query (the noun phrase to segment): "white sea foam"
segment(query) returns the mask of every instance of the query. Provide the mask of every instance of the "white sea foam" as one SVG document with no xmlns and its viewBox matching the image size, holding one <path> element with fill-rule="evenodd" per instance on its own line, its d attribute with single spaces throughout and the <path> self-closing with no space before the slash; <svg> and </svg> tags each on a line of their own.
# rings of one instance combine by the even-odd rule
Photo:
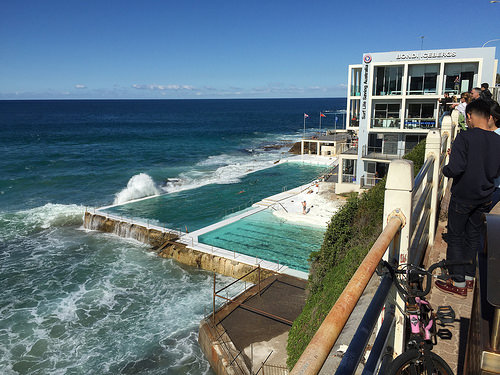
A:
<svg viewBox="0 0 500 375">
<path fill-rule="evenodd" d="M 114 204 L 119 204 L 124 203 L 128 201 L 149 196 L 157 195 L 161 192 L 156 186 L 152 178 L 148 175 L 144 173 L 139 174 L 134 176 L 129 180 L 126 188 L 116 194 Z"/>
<path fill-rule="evenodd" d="M 84 211 L 83 206 L 73 204 L 69 205 L 47 203 L 43 206 L 24 211 L 20 211 L 19 213 L 24 216 L 25 222 L 38 225 L 45 229 L 53 226 L 62 226 L 70 224 L 71 225 L 81 221 L 81 216 Z"/>
<path fill-rule="evenodd" d="M 225 154 L 210 156 L 206 159 L 198 163 L 194 169 L 188 172 L 182 173 L 178 176 L 179 181 L 173 182 L 169 182 L 161 188 L 164 192 L 169 193 L 192 189 L 210 184 L 227 184 L 239 182 L 241 178 L 248 174 L 271 167 L 276 161 L 280 160 L 280 154 L 277 152 L 268 152 L 252 155 L 244 155 L 238 156 Z"/>
<path fill-rule="evenodd" d="M 27 210 L 23 210 L 12 213 L 6 212 L 0 212 L 0 222 L 2 222 L 2 226 L 0 226 L 0 239 L 5 240 L 14 238 L 17 236 L 24 236 L 35 231 L 56 227 L 71 226 L 81 224 L 84 207 L 74 204 L 70 205 L 56 204 L 49 203 L 42 206 Z"/>
</svg>

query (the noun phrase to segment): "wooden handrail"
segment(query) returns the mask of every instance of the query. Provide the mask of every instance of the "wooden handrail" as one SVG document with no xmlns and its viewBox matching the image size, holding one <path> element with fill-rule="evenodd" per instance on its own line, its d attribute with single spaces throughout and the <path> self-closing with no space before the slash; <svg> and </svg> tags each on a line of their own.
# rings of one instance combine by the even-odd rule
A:
<svg viewBox="0 0 500 375">
<path fill-rule="evenodd" d="M 388 222 L 386 227 L 379 236 L 374 244 L 343 291 L 304 351 L 290 374 L 291 375 L 314 375 L 318 374 L 353 310 L 387 249 L 393 239 L 402 226 L 402 220 L 397 216 L 393 216 Z"/>
</svg>

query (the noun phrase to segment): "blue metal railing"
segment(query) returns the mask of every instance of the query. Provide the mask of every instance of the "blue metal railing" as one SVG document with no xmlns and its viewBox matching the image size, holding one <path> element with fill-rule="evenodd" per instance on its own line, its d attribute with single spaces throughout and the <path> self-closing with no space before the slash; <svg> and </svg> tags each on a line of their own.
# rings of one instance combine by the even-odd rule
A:
<svg viewBox="0 0 500 375">
<path fill-rule="evenodd" d="M 343 357 L 339 365 L 335 374 L 340 375 L 354 374 L 359 364 L 374 328 L 377 322 L 380 312 L 384 306 L 386 300 L 392 285 L 392 279 L 390 275 L 386 275 L 382 280 L 355 333 L 348 348 Z"/>
</svg>

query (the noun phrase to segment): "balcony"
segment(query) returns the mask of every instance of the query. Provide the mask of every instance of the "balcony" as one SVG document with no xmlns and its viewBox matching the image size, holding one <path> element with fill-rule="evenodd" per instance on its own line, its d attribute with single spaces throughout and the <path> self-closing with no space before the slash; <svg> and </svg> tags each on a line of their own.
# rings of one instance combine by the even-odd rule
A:
<svg viewBox="0 0 500 375">
<path fill-rule="evenodd" d="M 400 126 L 400 119 L 398 118 L 373 118 L 372 121 L 371 127 L 374 128 L 393 128 L 398 129 Z"/>
<path fill-rule="evenodd" d="M 436 128 L 436 119 L 434 118 L 405 118 L 404 125 L 404 129 L 421 129 L 428 130 L 426 129 Z"/>
<path fill-rule="evenodd" d="M 384 148 L 377 146 L 363 146 L 362 155 L 363 158 L 381 160 L 387 160 L 400 159 L 405 153 L 405 148 L 389 147 Z"/>
</svg>

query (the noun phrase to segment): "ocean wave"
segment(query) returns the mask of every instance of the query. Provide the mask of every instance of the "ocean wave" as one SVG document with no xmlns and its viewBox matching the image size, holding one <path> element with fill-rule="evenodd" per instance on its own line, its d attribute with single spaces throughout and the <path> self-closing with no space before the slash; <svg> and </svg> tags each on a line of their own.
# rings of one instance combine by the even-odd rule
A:
<svg viewBox="0 0 500 375">
<path fill-rule="evenodd" d="M 73 204 L 69 205 L 48 203 L 42 206 L 31 209 L 14 212 L 0 212 L 0 238 L 4 240 L 17 236 L 21 236 L 53 227 L 75 226 L 82 223 L 82 216 L 84 212 L 84 207 L 79 205 Z"/>
<path fill-rule="evenodd" d="M 115 199 L 113 204 L 120 204 L 136 199 L 160 194 L 160 192 L 152 178 L 148 175 L 144 173 L 142 173 L 133 176 L 128 182 L 126 188 L 125 188 L 115 195 Z"/>
<path fill-rule="evenodd" d="M 248 174 L 271 167 L 280 157 L 280 153 L 275 152 L 262 153 L 254 155 L 234 155 L 224 154 L 212 156 L 198 163 L 194 169 L 190 171 L 182 173 L 178 176 L 178 181 L 167 182 L 161 189 L 166 193 L 171 193 L 196 188 L 210 184 L 225 184 L 238 183 L 242 177 Z M 207 170 L 207 167 L 216 167 L 215 169 L 211 168 Z"/>
</svg>

